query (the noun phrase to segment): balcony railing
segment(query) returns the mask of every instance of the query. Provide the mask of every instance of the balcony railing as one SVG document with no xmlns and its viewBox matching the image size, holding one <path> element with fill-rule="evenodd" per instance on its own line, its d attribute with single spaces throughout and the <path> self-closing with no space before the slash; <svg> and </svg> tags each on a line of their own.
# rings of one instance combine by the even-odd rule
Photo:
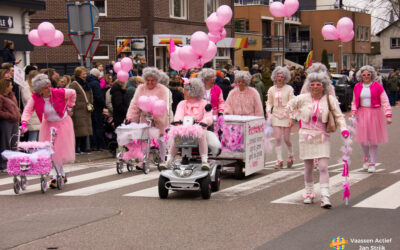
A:
<svg viewBox="0 0 400 250">
<path fill-rule="evenodd" d="M 269 6 L 269 2 L 271 1 L 268 0 L 235 0 L 234 3 L 235 6 L 253 5 L 262 5 Z"/>
<path fill-rule="evenodd" d="M 284 51 L 284 37 L 282 36 L 264 36 L 262 41 L 264 42 L 262 44 L 263 50 L 269 51 L 273 51 L 275 52 L 280 51 Z"/>
<path fill-rule="evenodd" d="M 286 44 L 286 48 L 285 51 L 288 52 L 292 52 L 296 53 L 303 52 L 309 52 L 311 49 L 311 42 L 308 40 L 300 40 L 296 42 L 289 42 Z"/>
</svg>

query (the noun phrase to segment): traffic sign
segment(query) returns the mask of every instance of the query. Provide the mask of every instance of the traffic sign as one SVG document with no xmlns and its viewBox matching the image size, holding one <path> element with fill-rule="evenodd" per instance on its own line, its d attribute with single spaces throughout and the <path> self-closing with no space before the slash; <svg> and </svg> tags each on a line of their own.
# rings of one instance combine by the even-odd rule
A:
<svg viewBox="0 0 400 250">
<path fill-rule="evenodd" d="M 99 18 L 99 10 L 89 2 L 84 2 L 82 3 L 78 2 L 67 4 L 68 29 L 68 33 L 84 33 L 93 32 L 93 27 L 97 22 Z"/>
<path fill-rule="evenodd" d="M 94 55 L 95 55 L 98 48 L 101 42 L 101 39 L 93 39 L 92 43 L 89 49 L 88 55 L 86 56 L 90 58 L 90 62 L 92 62 Z M 84 58 L 85 60 L 87 59 L 85 58 Z"/>
<path fill-rule="evenodd" d="M 92 32 L 88 32 L 90 33 L 85 33 L 81 35 L 77 34 L 68 34 L 69 39 L 70 39 L 74 46 L 77 52 L 81 57 L 86 58 L 89 52 L 89 50 L 93 41 L 94 37 L 95 34 Z"/>
</svg>

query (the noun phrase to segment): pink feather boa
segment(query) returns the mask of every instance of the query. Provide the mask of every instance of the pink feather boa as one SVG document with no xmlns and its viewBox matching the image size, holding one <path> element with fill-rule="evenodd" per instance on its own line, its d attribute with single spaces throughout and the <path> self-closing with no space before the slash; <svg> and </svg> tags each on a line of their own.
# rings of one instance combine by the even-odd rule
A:
<svg viewBox="0 0 400 250">
<path fill-rule="evenodd" d="M 41 149 L 43 148 L 50 147 L 50 142 L 46 141 L 45 142 L 33 141 L 28 141 L 26 142 L 19 142 L 18 144 L 18 148 L 23 150 L 26 151 Z"/>
<path fill-rule="evenodd" d="M 202 127 L 199 125 L 195 125 L 197 124 L 193 125 L 186 125 L 174 126 L 170 128 L 169 135 L 171 138 L 180 137 L 187 137 L 196 138 L 200 139 L 202 137 L 203 131 Z"/>
<path fill-rule="evenodd" d="M 141 140 L 135 140 L 137 141 L 132 141 L 132 142 L 125 145 L 128 149 L 128 151 L 123 154 L 122 159 L 127 162 L 128 161 L 132 159 L 137 159 L 142 162 L 144 155 L 143 151 L 144 152 L 146 148 L 147 144 L 145 141 Z"/>
<path fill-rule="evenodd" d="M 36 160 L 31 159 L 31 157 L 27 156 L 21 156 L 19 157 L 15 157 L 8 160 L 7 165 L 8 174 L 11 175 L 36 175 L 47 174 L 51 171 L 52 165 L 51 159 L 50 157 L 38 156 Z M 20 167 L 21 167 L 20 163 L 28 163 L 30 164 L 26 167 L 29 168 L 31 169 L 23 171 Z"/>
</svg>

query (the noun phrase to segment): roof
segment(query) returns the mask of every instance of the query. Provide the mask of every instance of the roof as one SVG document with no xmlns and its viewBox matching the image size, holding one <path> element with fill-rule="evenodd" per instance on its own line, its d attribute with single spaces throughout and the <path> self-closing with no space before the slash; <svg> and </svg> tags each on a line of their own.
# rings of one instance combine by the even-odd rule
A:
<svg viewBox="0 0 400 250">
<path fill-rule="evenodd" d="M 46 8 L 46 1 L 44 0 L 11 0 L 13 1 L 7 0 L 0 0 L 0 5 L 6 6 L 17 7 L 25 9 L 36 10 L 45 10 Z"/>
<path fill-rule="evenodd" d="M 376 36 L 380 36 L 380 34 L 384 32 L 390 28 L 394 25 L 398 23 L 400 21 L 399 20 L 392 22 L 392 23 L 377 33 L 376 32 Z"/>
</svg>

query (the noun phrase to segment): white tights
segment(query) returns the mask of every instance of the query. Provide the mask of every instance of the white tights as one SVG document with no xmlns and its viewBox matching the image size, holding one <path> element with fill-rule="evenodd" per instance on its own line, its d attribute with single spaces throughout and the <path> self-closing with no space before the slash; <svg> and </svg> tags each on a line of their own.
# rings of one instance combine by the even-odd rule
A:
<svg viewBox="0 0 400 250">
<path fill-rule="evenodd" d="M 283 160 L 282 155 L 282 147 L 281 149 L 282 135 L 283 135 L 286 146 L 287 146 L 289 157 L 293 156 L 293 152 L 292 145 L 290 138 L 291 127 L 281 127 L 275 126 L 273 127 L 274 131 L 275 143 L 275 148 L 277 156 L 277 160 L 280 161 L 282 161 Z"/>
</svg>

